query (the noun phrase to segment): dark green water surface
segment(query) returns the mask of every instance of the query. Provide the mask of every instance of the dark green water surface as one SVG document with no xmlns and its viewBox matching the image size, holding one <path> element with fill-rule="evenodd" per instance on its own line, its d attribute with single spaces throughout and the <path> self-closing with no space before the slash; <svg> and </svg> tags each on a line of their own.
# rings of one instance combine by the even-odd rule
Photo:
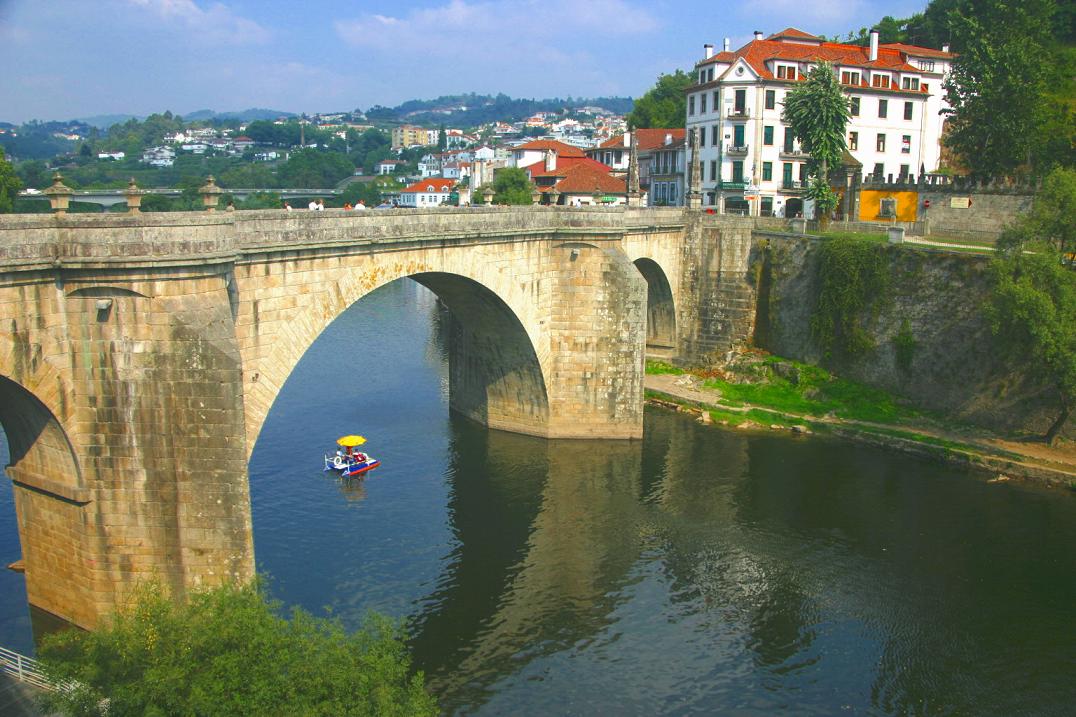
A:
<svg viewBox="0 0 1076 717">
<path fill-rule="evenodd" d="M 549 441 L 490 431 L 449 415 L 441 317 L 431 295 L 410 282 L 398 282 L 370 295 L 337 320 L 308 353 L 285 386 L 258 441 L 250 466 L 256 558 L 278 598 L 318 612 L 325 607 L 353 626 L 369 608 L 407 620 L 414 659 L 448 714 L 513 715 L 863 714 L 1076 715 L 1076 495 L 1007 483 L 987 484 L 982 474 L 827 439 L 741 434 L 699 425 L 679 414 L 647 409 L 643 441 Z M 321 471 L 321 455 L 339 434 L 361 432 L 384 465 L 363 481 L 343 482 Z M 30 649 L 21 575 L 0 574 L 0 644 Z M 7 481 L 0 506 L 0 560 L 19 556 Z"/>
</svg>

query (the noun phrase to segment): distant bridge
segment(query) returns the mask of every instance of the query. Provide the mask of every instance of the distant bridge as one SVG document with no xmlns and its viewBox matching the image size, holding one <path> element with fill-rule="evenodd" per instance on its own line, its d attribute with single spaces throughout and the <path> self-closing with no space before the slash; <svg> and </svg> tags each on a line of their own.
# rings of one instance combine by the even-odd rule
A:
<svg viewBox="0 0 1076 717">
<path fill-rule="evenodd" d="M 282 200 L 301 198 L 322 198 L 341 195 L 342 189 L 298 189 L 294 188 L 282 189 L 221 188 L 222 192 L 242 201 L 256 193 L 271 193 L 278 194 Z M 90 189 L 86 190 L 74 190 L 70 197 L 70 201 L 98 204 L 105 208 L 119 204 L 125 204 L 127 200 L 127 189 Z M 183 190 L 174 188 L 147 188 L 140 190 L 144 196 L 157 195 L 173 198 L 181 196 Z M 20 199 L 48 201 L 47 196 L 39 190 L 22 190 L 18 195 Z"/>
</svg>

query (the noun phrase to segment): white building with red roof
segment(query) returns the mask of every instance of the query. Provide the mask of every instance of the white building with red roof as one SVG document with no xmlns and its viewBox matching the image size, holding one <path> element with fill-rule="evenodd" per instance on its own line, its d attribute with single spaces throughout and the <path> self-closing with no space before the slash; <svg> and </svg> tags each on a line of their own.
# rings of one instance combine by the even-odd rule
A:
<svg viewBox="0 0 1076 717">
<path fill-rule="evenodd" d="M 447 201 L 456 183 L 455 180 L 438 177 L 431 177 L 420 180 L 400 191 L 399 201 L 400 207 L 419 208 L 425 208 L 441 206 Z"/>
<path fill-rule="evenodd" d="M 584 151 L 577 147 L 554 140 L 535 140 L 514 147 L 511 151 L 511 157 L 509 161 L 509 166 L 516 167 L 526 167 L 544 159 L 548 151 L 552 151 L 557 157 L 580 158 L 585 157 Z"/>
<path fill-rule="evenodd" d="M 697 133 L 702 172 L 703 206 L 719 206 L 723 212 L 792 215 L 801 209 L 808 160 L 781 119 L 784 97 L 818 60 L 831 63 L 850 100 L 852 116 L 847 128 L 848 152 L 862 164 L 862 171 L 877 177 L 915 176 L 938 169 L 943 119 L 939 113 L 945 106 L 941 86 L 954 56 L 947 51 L 900 44 L 879 45 L 877 33 L 871 32 L 869 47 L 829 42 L 791 27 L 765 38 L 757 31 L 754 40 L 732 52 L 726 39 L 724 50 L 715 54 L 711 45 L 705 46 L 705 57 L 695 65 L 696 84 L 687 89 L 686 131 Z M 685 187 L 691 166 L 684 166 Z"/>
</svg>

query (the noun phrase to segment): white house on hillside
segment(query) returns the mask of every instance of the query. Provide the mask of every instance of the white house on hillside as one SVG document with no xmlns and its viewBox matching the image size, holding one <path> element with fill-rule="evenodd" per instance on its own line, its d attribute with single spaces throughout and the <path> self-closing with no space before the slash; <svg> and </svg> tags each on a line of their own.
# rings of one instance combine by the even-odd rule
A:
<svg viewBox="0 0 1076 717">
<path fill-rule="evenodd" d="M 400 191 L 399 203 L 401 207 L 420 208 L 436 207 L 447 201 L 455 184 L 454 180 L 437 177 L 431 177 L 419 181 Z"/>
<path fill-rule="evenodd" d="M 807 158 L 781 119 L 784 96 L 818 60 L 830 61 L 850 100 L 852 116 L 847 128 L 848 150 L 865 172 L 878 178 L 906 176 L 937 170 L 940 155 L 942 83 L 954 56 L 945 49 L 939 50 L 900 44 L 879 45 L 877 32 L 871 32 L 869 47 L 828 42 L 792 27 L 766 38 L 758 31 L 753 41 L 735 51 L 725 50 L 715 54 L 711 45 L 705 46 L 705 57 L 695 65 L 696 84 L 688 89 L 686 116 L 688 140 L 696 130 L 702 171 L 702 205 L 719 207 L 722 212 L 789 215 L 801 210 Z M 692 171 L 687 161 L 683 169 L 685 180 Z"/>
</svg>

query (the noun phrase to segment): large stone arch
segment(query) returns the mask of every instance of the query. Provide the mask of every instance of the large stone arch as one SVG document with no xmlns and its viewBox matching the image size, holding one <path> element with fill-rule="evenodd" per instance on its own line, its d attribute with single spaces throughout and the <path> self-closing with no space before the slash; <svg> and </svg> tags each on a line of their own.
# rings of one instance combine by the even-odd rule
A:
<svg viewBox="0 0 1076 717">
<path fill-rule="evenodd" d="M 94 582 L 97 576 L 96 521 L 91 499 L 76 452 L 55 414 L 31 391 L 9 378 L 0 375 L 0 422 L 8 441 L 10 463 L 4 468 L 12 483 L 28 600 L 33 605 L 77 624 L 88 625 L 96 621 Z"/>
<path fill-rule="evenodd" d="M 647 322 L 646 345 L 647 356 L 657 358 L 670 358 L 675 355 L 677 343 L 676 322 L 676 306 L 670 282 L 662 268 L 650 258 L 639 258 L 633 262 L 647 282 Z"/>
<path fill-rule="evenodd" d="M 240 303 L 237 329 L 244 352 L 245 378 L 246 443 L 249 456 L 271 407 L 289 375 L 312 344 L 341 313 L 374 290 L 401 278 L 412 278 L 433 291 L 451 311 L 453 318 L 450 345 L 450 404 L 452 409 L 494 428 L 545 436 L 549 419 L 549 401 L 546 380 L 550 358 L 549 341 L 539 316 L 541 302 L 526 290 L 517 271 L 505 270 L 504 261 L 482 261 L 491 248 L 477 245 L 469 252 L 410 252 L 307 259 L 317 270 L 289 272 L 281 277 L 263 274 L 256 265 L 236 267 L 236 280 L 244 298 Z M 533 243 L 520 246 L 522 253 L 541 254 L 544 248 Z M 544 258 L 536 255 L 520 259 L 525 264 L 540 265 Z M 294 283 L 283 298 L 277 289 L 281 281 Z"/>
</svg>

